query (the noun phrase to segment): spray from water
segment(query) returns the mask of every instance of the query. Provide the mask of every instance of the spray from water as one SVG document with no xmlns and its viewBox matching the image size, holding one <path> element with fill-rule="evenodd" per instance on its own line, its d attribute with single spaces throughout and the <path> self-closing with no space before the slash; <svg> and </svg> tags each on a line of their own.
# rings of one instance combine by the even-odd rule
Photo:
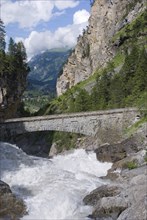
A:
<svg viewBox="0 0 147 220">
<path fill-rule="evenodd" d="M 87 153 L 82 149 L 76 150 L 70 154 L 57 156 L 49 160 L 47 159 L 34 157 L 26 155 L 21 149 L 13 145 L 5 143 L 0 143 L 0 160 L 1 176 L 2 180 L 9 184 L 12 190 L 25 201 L 28 209 L 28 214 L 21 219 L 26 220 L 41 220 L 82 219 L 87 219 L 87 216 L 92 212 L 92 207 L 84 206 L 82 199 L 91 191 L 102 184 L 103 184 L 102 180 L 98 177 L 106 175 L 107 170 L 111 168 L 112 163 L 102 163 L 98 162 L 94 153 Z"/>
</svg>

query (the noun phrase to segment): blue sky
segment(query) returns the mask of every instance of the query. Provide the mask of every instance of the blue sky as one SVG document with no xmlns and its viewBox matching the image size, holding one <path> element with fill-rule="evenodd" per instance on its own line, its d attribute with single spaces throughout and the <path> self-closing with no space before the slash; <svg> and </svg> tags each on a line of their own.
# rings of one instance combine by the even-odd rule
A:
<svg viewBox="0 0 147 220">
<path fill-rule="evenodd" d="M 16 41 L 23 41 L 25 45 L 27 52 L 29 58 L 44 50 L 49 49 L 60 47 L 73 47 L 76 43 L 77 36 L 82 33 L 82 30 L 88 25 L 88 21 L 90 9 L 90 0 L 28 0 L 1 0 L 1 17 L 4 22 L 6 29 L 7 41 L 11 35 Z"/>
</svg>

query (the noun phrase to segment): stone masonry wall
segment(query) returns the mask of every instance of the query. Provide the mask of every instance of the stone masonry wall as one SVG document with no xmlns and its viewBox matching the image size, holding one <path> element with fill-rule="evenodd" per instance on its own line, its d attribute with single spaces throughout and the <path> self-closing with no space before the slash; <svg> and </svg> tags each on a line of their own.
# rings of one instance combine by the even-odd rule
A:
<svg viewBox="0 0 147 220">
<path fill-rule="evenodd" d="M 10 119 L 6 120 L 5 122 L 0 124 L 0 131 L 2 139 L 9 136 L 14 136 L 18 134 L 39 131 L 62 131 L 69 132 L 78 133 L 86 135 L 93 136 L 97 135 L 98 137 L 103 138 L 103 135 L 107 136 L 106 134 L 110 135 L 111 133 L 119 137 L 122 133 L 125 128 L 129 125 L 133 123 L 138 112 L 136 109 L 131 108 L 129 109 L 119 109 L 103 111 L 68 114 L 58 115 L 46 116 L 26 118 Z"/>
</svg>

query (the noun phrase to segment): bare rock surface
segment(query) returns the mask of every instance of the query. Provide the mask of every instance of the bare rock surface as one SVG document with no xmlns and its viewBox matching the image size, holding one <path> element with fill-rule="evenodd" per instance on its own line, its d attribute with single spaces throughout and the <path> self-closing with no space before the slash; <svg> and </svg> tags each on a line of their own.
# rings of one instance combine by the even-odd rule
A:
<svg viewBox="0 0 147 220">
<path fill-rule="evenodd" d="M 128 154 L 133 153 L 138 151 L 137 143 L 136 142 L 135 138 L 130 138 L 125 140 L 120 143 L 112 144 L 106 144 L 102 146 L 101 146 L 95 150 L 97 157 L 98 160 L 101 161 L 112 162 L 114 163 L 126 157 L 127 155 Z"/>
<path fill-rule="evenodd" d="M 121 190 L 120 187 L 116 186 L 103 185 L 98 188 L 94 190 L 88 195 L 83 199 L 85 200 L 83 200 L 86 205 L 91 205 L 93 206 L 97 204 L 97 201 L 104 197 L 110 197 L 115 196 L 119 194 Z"/>
<path fill-rule="evenodd" d="M 94 73 L 95 70 L 105 66 L 108 61 L 113 58 L 117 51 L 115 47 L 110 42 L 113 36 L 122 28 L 126 25 L 133 21 L 141 11 L 145 10 L 145 0 L 138 1 L 130 0 L 99 0 L 95 0 L 93 5 L 91 9 L 91 15 L 89 19 L 89 24 L 86 30 L 84 30 L 82 36 L 79 36 L 77 44 L 74 51 L 72 53 L 63 69 L 63 73 L 57 81 L 57 94 L 60 95 L 67 91 L 70 88 L 75 85 L 79 82 L 84 80 Z M 119 43 L 120 39 L 117 39 L 118 42 L 114 42 L 115 46 L 121 44 Z M 130 5 L 135 5 L 131 9 Z M 130 10 L 127 8 L 130 7 Z"/>
<path fill-rule="evenodd" d="M 22 216 L 26 214 L 26 207 L 24 203 L 21 199 L 16 197 L 12 192 L 9 186 L 9 185 L 2 181 L 0 181 L 0 220 L 19 220 Z"/>
<path fill-rule="evenodd" d="M 90 205 L 94 206 L 92 214 L 89 217 L 93 219 L 100 220 L 137 220 L 146 220 L 147 214 L 147 166 L 144 165 L 140 167 L 132 170 L 126 169 L 120 173 L 116 179 L 106 186 L 102 186 L 98 188 L 93 191 L 88 195 L 83 200 L 86 205 Z"/>
<path fill-rule="evenodd" d="M 95 208 L 93 212 L 91 217 L 95 219 L 110 219 L 115 220 L 120 214 L 122 212 L 128 207 L 126 200 L 120 197 L 102 197 L 104 198 L 100 199 Z"/>
</svg>

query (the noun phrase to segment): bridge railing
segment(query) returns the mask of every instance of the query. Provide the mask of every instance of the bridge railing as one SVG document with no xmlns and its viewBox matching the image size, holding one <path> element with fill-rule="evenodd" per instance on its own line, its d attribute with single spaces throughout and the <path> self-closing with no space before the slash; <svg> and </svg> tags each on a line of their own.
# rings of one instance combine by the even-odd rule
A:
<svg viewBox="0 0 147 220">
<path fill-rule="evenodd" d="M 46 120 L 59 119 L 66 118 L 77 117 L 75 118 L 80 117 L 87 116 L 88 118 L 88 116 L 105 115 L 111 114 L 112 116 L 112 114 L 129 112 L 138 112 L 137 108 L 121 108 L 119 109 L 103 110 L 98 111 L 86 112 L 69 113 L 62 114 L 58 114 L 42 116 L 26 117 L 18 118 L 8 119 L 2 122 L 0 122 L 0 124 L 15 122 L 22 122 L 37 121 Z"/>
</svg>

